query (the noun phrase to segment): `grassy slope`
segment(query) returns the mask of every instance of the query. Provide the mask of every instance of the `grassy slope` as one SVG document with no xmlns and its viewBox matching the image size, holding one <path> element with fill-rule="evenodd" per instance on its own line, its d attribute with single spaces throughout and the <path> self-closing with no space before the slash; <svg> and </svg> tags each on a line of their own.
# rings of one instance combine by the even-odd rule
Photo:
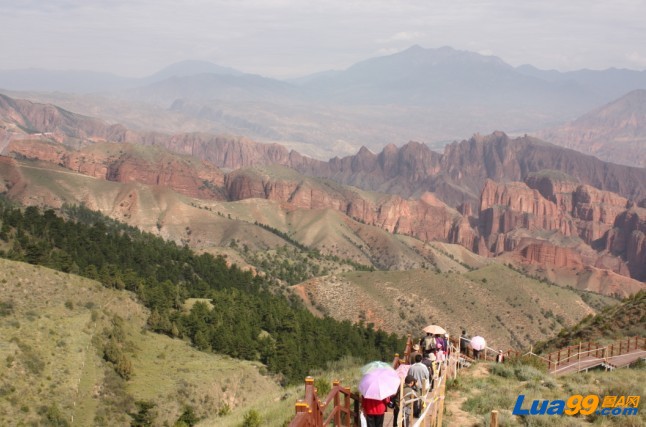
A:
<svg viewBox="0 0 646 427">
<path fill-rule="evenodd" d="M 603 344 L 627 337 L 637 336 L 646 337 L 646 291 L 641 291 L 618 304 L 606 308 L 594 316 L 587 317 L 577 324 L 562 330 L 558 336 L 541 344 L 540 349 L 554 349 L 580 342 L 595 341 Z"/>
<path fill-rule="evenodd" d="M 599 396 L 602 401 L 605 395 L 643 395 L 646 391 L 644 380 L 646 373 L 643 366 L 632 369 L 623 369 L 612 372 L 597 371 L 558 377 L 552 376 L 530 366 L 482 364 L 461 371 L 457 381 L 447 388 L 446 425 L 471 425 L 484 426 L 488 425 L 491 410 L 499 410 L 499 426 L 548 426 L 573 427 L 585 425 L 634 427 L 646 425 L 646 413 L 640 410 L 639 416 L 562 416 L 534 415 L 521 418 L 511 414 L 519 393 L 525 395 L 524 409 L 529 408 L 534 399 L 565 400 L 572 395 L 577 394 L 584 396 L 591 394 Z M 460 422 L 466 419 L 470 420 L 468 424 Z"/>
<path fill-rule="evenodd" d="M 304 284 L 301 294 L 310 295 L 315 305 L 324 307 L 333 317 L 355 320 L 362 318 L 388 330 L 416 335 L 420 334 L 420 328 L 430 323 L 445 324 L 451 334 L 459 335 L 461 329 L 466 328 L 470 335 L 482 334 L 493 348 L 526 347 L 531 343 L 552 336 L 565 325 L 572 325 L 595 311 L 574 291 L 550 285 L 531 279 L 503 266 L 493 264 L 467 273 L 437 273 L 431 270 L 423 270 L 380 272 L 352 272 L 326 278 L 314 279 Z M 614 303 L 609 298 L 594 296 L 603 304 Z"/>
<path fill-rule="evenodd" d="M 297 397 L 294 391 L 285 392 L 271 379 L 260 374 L 263 369 L 261 365 L 195 351 L 186 342 L 143 331 L 147 311 L 126 292 L 106 289 L 93 281 L 43 268 L 0 259 L 1 302 L 10 304 L 11 309 L 0 317 L 0 334 L 3 338 L 0 346 L 0 425 L 14 425 L 42 420 L 46 409 L 55 404 L 64 419 L 71 421 L 73 416 L 76 425 L 92 425 L 97 414 L 107 415 L 111 425 L 129 425 L 130 418 L 124 413 L 132 409 L 133 400 L 149 400 L 157 404 L 156 411 L 159 422 L 176 420 L 185 405 L 193 406 L 200 416 L 209 415 L 204 425 L 224 425 L 240 418 L 250 407 L 255 407 L 264 415 L 275 409 L 265 403 L 269 401 L 291 406 Z M 134 375 L 121 394 L 111 367 L 100 356 L 100 335 L 115 314 L 123 318 L 127 345 L 126 354 L 132 362 Z M 232 409 L 231 416 L 217 418 L 217 412 L 226 405 Z M 275 418 L 291 413 L 286 409 L 270 417 Z"/>
</svg>

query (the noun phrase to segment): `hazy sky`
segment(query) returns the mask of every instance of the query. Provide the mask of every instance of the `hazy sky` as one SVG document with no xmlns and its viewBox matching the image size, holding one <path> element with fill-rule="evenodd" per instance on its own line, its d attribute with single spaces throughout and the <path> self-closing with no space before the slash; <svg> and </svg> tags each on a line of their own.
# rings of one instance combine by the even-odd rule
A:
<svg viewBox="0 0 646 427">
<path fill-rule="evenodd" d="M 584 68 L 603 69 L 611 67 L 646 69 L 646 0 L 419 0 L 400 1 L 369 0 L 0 0 L 0 69 L 36 68 L 101 70 L 127 76 L 145 76 L 179 60 L 198 59 L 272 77 L 293 77 L 330 69 L 343 69 L 362 59 L 395 52 L 416 44 L 429 48 L 447 46 L 496 56 L 513 65 L 528 63 L 546 69 L 570 70 Z"/>
</svg>

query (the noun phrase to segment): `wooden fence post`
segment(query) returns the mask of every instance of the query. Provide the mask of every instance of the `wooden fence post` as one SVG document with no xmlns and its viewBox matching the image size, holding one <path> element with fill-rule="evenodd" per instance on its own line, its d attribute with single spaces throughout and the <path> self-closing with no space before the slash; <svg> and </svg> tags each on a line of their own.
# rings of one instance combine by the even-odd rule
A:
<svg viewBox="0 0 646 427">
<path fill-rule="evenodd" d="M 345 389 L 344 398 L 344 407 L 346 416 L 345 417 L 345 425 L 346 427 L 350 427 L 351 425 L 350 399 L 351 401 L 350 395 L 351 391 L 350 388 L 346 387 Z"/>
<path fill-rule="evenodd" d="M 397 419 L 397 425 L 403 425 L 404 402 L 404 394 L 403 396 L 404 383 L 405 379 L 404 378 L 400 378 L 400 386 L 398 391 L 399 395 L 399 409 Z"/>
<path fill-rule="evenodd" d="M 438 416 L 437 419 L 437 426 L 442 427 L 442 423 L 444 408 L 445 391 L 446 385 L 446 381 L 444 381 L 445 378 L 446 380 L 446 375 L 445 377 L 442 382 L 439 392 L 439 397 L 436 403 L 437 403 Z"/>
<path fill-rule="evenodd" d="M 295 411 L 296 413 L 307 412 L 309 408 L 308 404 L 303 401 L 304 400 L 299 399 L 295 404 Z"/>
<path fill-rule="evenodd" d="M 551 353 L 549 354 L 548 355 L 548 371 L 551 371 L 552 353 Z"/>
<path fill-rule="evenodd" d="M 335 392 L 333 400 L 334 404 L 333 411 L 335 411 L 334 420 L 334 426 L 340 426 L 341 424 L 340 397 L 339 393 L 340 389 L 340 380 L 333 380 L 333 389 Z"/>
<path fill-rule="evenodd" d="M 490 427 L 498 427 L 498 411 L 496 410 L 492 410 L 491 413 L 490 423 Z"/>
<path fill-rule="evenodd" d="M 360 405 L 360 401 L 357 399 L 355 399 L 354 402 L 354 424 L 355 426 L 359 426 L 360 424 L 360 410 L 361 412 Z"/>
</svg>

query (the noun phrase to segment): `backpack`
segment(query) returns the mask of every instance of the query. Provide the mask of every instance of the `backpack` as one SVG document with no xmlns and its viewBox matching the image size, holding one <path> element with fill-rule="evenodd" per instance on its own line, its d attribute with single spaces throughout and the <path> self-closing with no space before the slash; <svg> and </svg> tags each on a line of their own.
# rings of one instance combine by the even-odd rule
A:
<svg viewBox="0 0 646 427">
<path fill-rule="evenodd" d="M 424 338 L 424 342 L 425 350 L 428 352 L 432 351 L 436 349 L 436 341 L 435 337 L 430 336 L 432 337 L 426 337 Z"/>
</svg>

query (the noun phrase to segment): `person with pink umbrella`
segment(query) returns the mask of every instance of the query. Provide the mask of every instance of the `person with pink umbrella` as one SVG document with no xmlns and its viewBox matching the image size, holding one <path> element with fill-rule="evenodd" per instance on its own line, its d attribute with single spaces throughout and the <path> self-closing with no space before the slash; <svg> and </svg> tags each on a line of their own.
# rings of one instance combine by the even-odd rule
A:
<svg viewBox="0 0 646 427">
<path fill-rule="evenodd" d="M 359 390 L 362 395 L 362 408 L 368 427 L 383 427 L 384 417 L 390 397 L 398 390 L 400 383 L 400 379 L 396 371 L 391 368 L 377 368 L 364 375 L 359 384 Z"/>
<path fill-rule="evenodd" d="M 473 351 L 473 358 L 475 359 L 479 359 L 480 352 L 486 348 L 486 342 L 484 338 L 480 336 L 476 336 L 471 339 L 471 340 L 470 344 Z"/>
</svg>

